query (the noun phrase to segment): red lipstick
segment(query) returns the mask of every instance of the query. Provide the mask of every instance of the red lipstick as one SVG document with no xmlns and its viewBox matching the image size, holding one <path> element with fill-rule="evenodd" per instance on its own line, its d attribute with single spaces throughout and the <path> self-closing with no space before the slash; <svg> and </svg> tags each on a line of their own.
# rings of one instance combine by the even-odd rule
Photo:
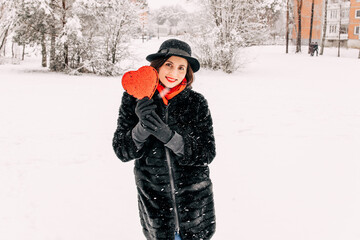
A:
<svg viewBox="0 0 360 240">
<path fill-rule="evenodd" d="M 175 82 L 177 79 L 176 79 L 169 77 L 166 76 L 166 79 L 171 83 Z"/>
</svg>

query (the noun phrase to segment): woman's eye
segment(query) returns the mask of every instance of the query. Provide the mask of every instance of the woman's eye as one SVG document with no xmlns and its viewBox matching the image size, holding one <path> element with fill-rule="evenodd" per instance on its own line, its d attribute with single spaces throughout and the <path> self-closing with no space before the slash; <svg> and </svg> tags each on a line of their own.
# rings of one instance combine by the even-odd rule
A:
<svg viewBox="0 0 360 240">
<path fill-rule="evenodd" d="M 170 63 L 166 63 L 166 66 L 170 67 L 172 65 Z"/>
</svg>

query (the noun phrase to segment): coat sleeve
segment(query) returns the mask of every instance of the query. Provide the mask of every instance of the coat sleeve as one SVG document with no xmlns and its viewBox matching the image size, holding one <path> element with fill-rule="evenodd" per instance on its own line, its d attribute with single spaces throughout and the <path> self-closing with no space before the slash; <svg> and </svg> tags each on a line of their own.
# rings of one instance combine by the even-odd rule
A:
<svg viewBox="0 0 360 240">
<path fill-rule="evenodd" d="M 135 143 L 132 138 L 132 130 L 138 122 L 138 118 L 135 113 L 136 99 L 128 94 L 129 93 L 124 92 L 117 122 L 117 128 L 114 134 L 113 141 L 113 148 L 117 156 L 121 161 L 126 162 L 131 160 L 140 158 L 143 154 L 143 150 L 136 147 Z"/>
<path fill-rule="evenodd" d="M 199 99 L 196 99 L 197 105 L 195 111 L 196 114 L 189 124 L 185 131 L 181 134 L 184 140 L 184 156 L 180 158 L 177 158 L 180 165 L 195 166 L 206 166 L 211 163 L 214 158 L 215 158 L 216 152 L 212 118 L 208 106 L 206 99 L 201 95 L 199 95 Z"/>
</svg>

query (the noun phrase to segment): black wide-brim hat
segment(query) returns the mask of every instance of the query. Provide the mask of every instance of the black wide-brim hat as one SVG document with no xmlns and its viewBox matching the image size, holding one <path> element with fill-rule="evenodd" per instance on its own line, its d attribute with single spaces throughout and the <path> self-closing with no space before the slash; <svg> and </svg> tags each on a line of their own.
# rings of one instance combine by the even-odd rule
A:
<svg viewBox="0 0 360 240">
<path fill-rule="evenodd" d="M 191 56 L 191 52 L 192 54 L 191 48 L 187 43 L 180 40 L 174 39 L 170 39 L 165 41 L 164 41 L 161 45 L 157 53 L 148 55 L 145 59 L 150 62 L 156 59 L 160 58 L 164 58 L 172 56 L 176 56 L 181 57 L 186 59 L 190 65 L 194 73 L 200 69 L 200 65 L 199 61 L 195 58 Z"/>
</svg>

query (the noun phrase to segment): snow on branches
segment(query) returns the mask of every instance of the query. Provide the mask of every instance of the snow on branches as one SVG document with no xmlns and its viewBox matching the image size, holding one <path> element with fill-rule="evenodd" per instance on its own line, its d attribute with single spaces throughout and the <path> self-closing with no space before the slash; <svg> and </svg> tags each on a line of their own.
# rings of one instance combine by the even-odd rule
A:
<svg viewBox="0 0 360 240">
<path fill-rule="evenodd" d="M 116 68 L 116 64 L 124 59 L 127 54 L 127 46 L 130 38 L 135 36 L 139 33 L 140 25 L 139 12 L 143 6 L 127 0 L 25 0 L 17 2 L 16 19 L 17 23 L 14 41 L 22 45 L 29 44 L 42 44 L 43 67 L 50 63 L 50 69 L 54 71 L 59 71 L 75 69 L 82 71 L 111 75 L 117 74 Z M 46 59 L 49 52 L 50 60 Z"/>
<path fill-rule="evenodd" d="M 255 0 L 251 1 L 245 0 L 207 0 L 202 2 L 203 8 L 201 12 L 194 13 L 191 17 L 193 19 L 190 24 L 193 26 L 189 32 L 188 36 L 189 40 L 195 44 L 197 51 L 196 53 L 204 67 L 216 70 L 221 70 L 230 74 L 240 67 L 240 63 L 238 53 L 241 48 L 261 43 L 264 39 L 267 33 L 266 29 L 265 4 L 263 0 Z"/>
</svg>

